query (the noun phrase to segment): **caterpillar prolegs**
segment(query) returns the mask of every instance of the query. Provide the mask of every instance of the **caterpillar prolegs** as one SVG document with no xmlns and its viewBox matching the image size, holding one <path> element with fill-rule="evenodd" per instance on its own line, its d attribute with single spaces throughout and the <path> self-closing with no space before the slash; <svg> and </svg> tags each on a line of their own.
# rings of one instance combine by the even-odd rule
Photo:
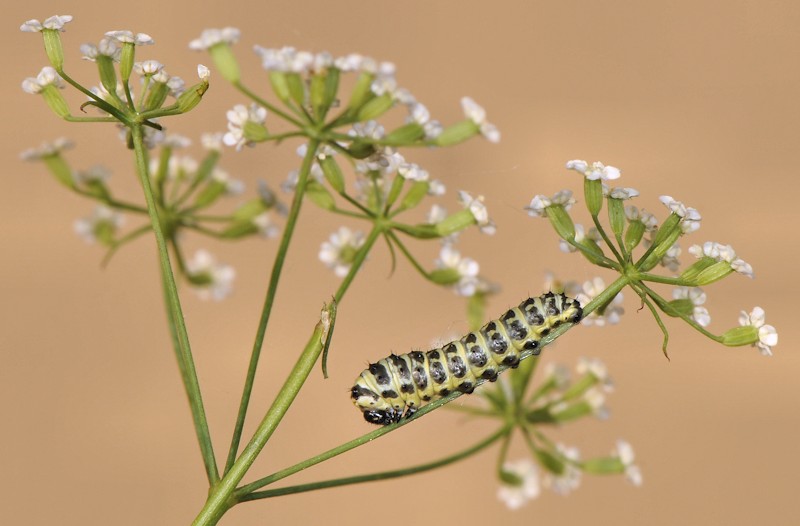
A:
<svg viewBox="0 0 800 526">
<path fill-rule="evenodd" d="M 521 352 L 526 350 L 538 355 L 540 351 L 539 341 L 554 328 L 564 323 L 578 323 L 582 317 L 582 309 L 578 301 L 563 294 L 549 292 L 539 297 L 526 299 L 518 307 L 510 309 L 498 319 L 490 321 L 481 328 L 443 346 L 426 352 L 415 352 L 399 355 L 392 355 L 371 365 L 360 374 L 351 390 L 351 396 L 355 404 L 363 413 L 365 420 L 371 423 L 385 425 L 396 422 L 413 414 L 421 404 L 437 396 L 445 396 L 455 390 L 470 394 L 474 390 L 479 379 L 494 381 L 501 370 L 518 367 Z"/>
</svg>

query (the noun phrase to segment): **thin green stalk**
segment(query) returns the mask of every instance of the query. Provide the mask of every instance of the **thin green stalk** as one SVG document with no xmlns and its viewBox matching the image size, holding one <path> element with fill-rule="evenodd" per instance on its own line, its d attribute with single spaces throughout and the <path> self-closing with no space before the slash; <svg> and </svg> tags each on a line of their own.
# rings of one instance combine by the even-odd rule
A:
<svg viewBox="0 0 800 526">
<path fill-rule="evenodd" d="M 632 281 L 628 276 L 623 275 L 618 278 L 600 294 L 594 298 L 586 305 L 582 306 L 584 316 L 589 314 L 601 306 L 607 304 L 627 285 Z M 543 341 L 547 339 L 546 336 Z"/>
<path fill-rule="evenodd" d="M 607 245 L 613 253 L 620 265 L 625 265 L 625 261 L 617 250 L 613 243 L 606 233 L 601 224 L 597 216 L 592 216 L 594 225 Z"/>
<path fill-rule="evenodd" d="M 430 280 L 430 275 L 425 268 L 420 265 L 416 260 L 410 252 L 400 240 L 393 232 L 389 231 L 387 234 L 392 241 L 396 244 L 401 251 L 406 257 L 412 265 L 425 279 Z"/>
<path fill-rule="evenodd" d="M 679 277 L 670 277 L 647 273 L 639 273 L 637 278 L 643 281 L 647 281 L 665 284 L 680 286 L 687 286 L 686 280 Z"/>
<path fill-rule="evenodd" d="M 304 128 L 305 124 L 286 113 L 281 110 L 256 94 L 239 81 L 233 83 L 235 87 L 241 91 L 245 95 L 260 105 L 289 122 L 300 128 Z"/>
<path fill-rule="evenodd" d="M 127 234 L 113 243 L 104 257 L 101 262 L 101 267 L 106 267 L 112 257 L 120 247 L 146 233 L 152 229 L 151 224 L 147 224 Z"/>
<path fill-rule="evenodd" d="M 194 364 L 181 306 L 171 266 L 167 247 L 151 186 L 144 149 L 142 126 L 137 124 L 130 127 L 134 145 L 137 170 L 143 189 L 158 249 L 161 268 L 167 285 L 168 305 L 172 313 L 172 319 L 175 323 L 182 358 L 186 371 L 186 381 L 184 385 L 189 401 L 195 428 L 209 482 L 212 486 L 219 480 L 219 476 L 198 380 Z"/>
<path fill-rule="evenodd" d="M 242 432 L 264 339 L 283 266 L 299 215 L 311 167 L 319 145 L 319 141 L 311 139 L 308 144 L 306 153 L 301 166 L 291 208 L 287 217 L 280 244 L 272 268 L 270 279 L 252 350 L 234 430 L 225 466 L 223 473 L 227 473 L 235 462 L 241 439 Z"/>
<path fill-rule="evenodd" d="M 334 487 L 396 478 L 420 473 L 448 465 L 469 457 L 493 444 L 498 440 L 509 433 L 509 427 L 505 426 L 483 440 L 457 453 L 434 461 L 407 468 L 376 473 L 342 478 L 281 488 L 259 492 L 255 492 L 242 495 L 238 498 L 238 502 L 243 502 Z"/>
<path fill-rule="evenodd" d="M 696 322 L 692 317 L 675 311 L 669 304 L 669 303 L 654 291 L 644 284 L 640 282 L 639 285 L 646 293 L 649 297 L 653 299 L 662 310 L 669 315 L 678 317 L 698 331 L 707 337 L 713 340 L 721 343 L 723 340 L 722 336 L 715 335 Z"/>
</svg>

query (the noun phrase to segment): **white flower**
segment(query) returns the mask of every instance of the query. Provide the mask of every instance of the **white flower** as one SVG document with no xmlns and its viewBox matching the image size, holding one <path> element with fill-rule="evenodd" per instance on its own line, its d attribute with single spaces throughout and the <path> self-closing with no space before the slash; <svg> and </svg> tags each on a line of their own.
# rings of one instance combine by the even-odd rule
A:
<svg viewBox="0 0 800 526">
<path fill-rule="evenodd" d="M 585 325 L 590 325 L 603 326 L 607 324 L 613 325 L 619 323 L 621 315 L 625 312 L 622 306 L 623 300 L 623 294 L 619 292 L 601 314 L 596 310 L 583 318 L 582 323 Z M 604 280 L 600 277 L 595 277 L 593 280 L 587 281 L 583 284 L 583 291 L 576 296 L 576 298 L 582 306 L 586 306 L 591 300 L 602 292 L 605 288 Z"/>
<path fill-rule="evenodd" d="M 504 482 L 498 489 L 497 497 L 507 505 L 509 509 L 515 510 L 521 507 L 528 501 L 537 498 L 540 493 L 540 488 L 538 470 L 537 465 L 531 460 L 526 458 L 513 462 L 507 462 L 503 464 L 503 471 L 508 472 L 518 477 L 522 482 L 518 485 L 512 485 Z"/>
<path fill-rule="evenodd" d="M 553 381 L 557 389 L 560 389 L 566 387 L 570 379 L 570 374 L 569 370 L 565 365 L 555 362 L 548 362 L 545 366 L 543 371 L 545 377 L 545 381 Z"/>
<path fill-rule="evenodd" d="M 557 444 L 558 453 L 568 461 L 564 463 L 564 472 L 560 475 L 555 475 L 549 472 L 543 480 L 544 485 L 560 495 L 565 495 L 578 488 L 581 481 L 582 471 L 571 462 L 578 462 L 580 459 L 580 452 L 577 448 L 565 446 L 561 444 Z"/>
<path fill-rule="evenodd" d="M 45 65 L 36 77 L 27 77 L 22 83 L 22 87 L 24 91 L 30 94 L 38 94 L 47 86 L 52 85 L 58 88 L 63 88 L 64 84 L 63 81 L 54 68 Z"/>
<path fill-rule="evenodd" d="M 706 302 L 706 294 L 698 287 L 678 287 L 673 290 L 673 298 L 677 300 L 689 300 L 694 307 L 691 317 L 700 325 L 704 327 L 708 326 L 710 322 L 710 315 L 707 309 L 701 306 Z"/>
<path fill-rule="evenodd" d="M 607 166 L 600 162 L 594 162 L 591 166 L 584 160 L 571 160 L 566 163 L 566 168 L 583 174 L 588 180 L 596 180 L 600 179 L 604 181 L 614 180 L 620 177 L 621 172 L 618 168 L 611 166 Z"/>
<path fill-rule="evenodd" d="M 601 420 L 606 420 L 609 416 L 609 411 L 605 403 L 606 398 L 605 394 L 602 390 L 593 387 L 589 389 L 583 394 L 583 398 L 589 406 L 596 417 Z"/>
<path fill-rule="evenodd" d="M 221 151 L 223 142 L 223 133 L 219 132 L 214 133 L 205 133 L 201 135 L 201 143 L 204 149 L 217 152 Z"/>
<path fill-rule="evenodd" d="M 397 169 L 397 173 L 406 180 L 415 181 L 427 181 L 429 178 L 429 173 L 425 170 L 415 163 L 402 163 Z"/>
<path fill-rule="evenodd" d="M 609 190 L 608 196 L 614 199 L 625 200 L 630 199 L 639 195 L 638 191 L 632 188 L 626 187 L 614 187 Z"/>
<path fill-rule="evenodd" d="M 612 454 L 618 457 L 624 468 L 624 474 L 629 482 L 638 487 L 642 485 L 642 476 L 639 467 L 634 464 L 635 455 L 632 447 L 628 442 L 620 439 L 616 443 L 616 447 Z"/>
<path fill-rule="evenodd" d="M 36 19 L 32 19 L 25 22 L 20 26 L 20 30 L 24 32 L 40 32 L 46 29 L 49 30 L 56 30 L 61 32 L 65 31 L 64 26 L 74 18 L 70 15 L 54 15 L 44 20 L 43 23 Z"/>
<path fill-rule="evenodd" d="M 154 40 L 148 35 L 144 33 L 138 33 L 134 34 L 133 32 L 126 30 L 119 30 L 115 31 L 110 31 L 105 33 L 106 37 L 113 39 L 120 43 L 125 44 L 125 43 L 132 44 L 139 46 L 146 45 L 150 45 L 154 44 Z"/>
<path fill-rule="evenodd" d="M 572 196 L 571 190 L 561 190 L 552 197 L 541 195 L 535 195 L 528 206 L 523 208 L 528 211 L 528 215 L 532 217 L 547 217 L 546 213 L 546 209 L 551 206 L 556 205 L 562 206 L 565 210 L 569 210 L 576 201 Z"/>
<path fill-rule="evenodd" d="M 252 218 L 252 222 L 257 228 L 261 235 L 266 238 L 274 238 L 279 234 L 280 228 L 275 224 L 273 222 L 269 213 L 268 212 L 264 212 Z"/>
<path fill-rule="evenodd" d="M 462 258 L 461 254 L 450 244 L 444 244 L 440 251 L 439 259 L 436 260 L 436 267 L 440 269 L 451 269 L 456 271 L 459 277 L 459 281 L 452 287 L 459 296 L 471 297 L 477 292 L 479 280 L 478 276 L 479 270 L 479 263 L 470 258 Z"/>
<path fill-rule="evenodd" d="M 111 176 L 111 171 L 107 168 L 101 165 L 95 165 L 85 170 L 77 171 L 74 174 L 74 178 L 76 182 L 85 184 L 92 182 L 103 182 Z"/>
<path fill-rule="evenodd" d="M 428 195 L 435 196 L 443 196 L 446 192 L 446 187 L 443 182 L 437 179 L 430 179 L 429 182 Z"/>
<path fill-rule="evenodd" d="M 316 59 L 312 53 L 304 51 L 298 51 L 292 47 L 284 47 L 280 49 L 264 48 L 260 46 L 254 46 L 254 50 L 261 58 L 263 68 L 269 71 L 301 73 L 306 73 L 311 69 Z"/>
<path fill-rule="evenodd" d="M 490 123 L 486 119 L 486 111 L 472 99 L 468 97 L 462 97 L 461 102 L 462 108 L 466 117 L 474 123 L 479 126 L 481 134 L 490 142 L 495 143 L 500 142 L 500 133 L 496 126 Z"/>
<path fill-rule="evenodd" d="M 198 76 L 201 81 L 208 81 L 209 78 L 211 73 L 209 68 L 202 64 L 198 64 L 197 68 L 197 72 Z"/>
<path fill-rule="evenodd" d="M 609 392 L 613 391 L 613 382 L 610 376 L 609 377 L 607 366 L 600 359 L 580 357 L 576 365 L 576 372 L 581 375 L 591 374 L 603 387 L 604 391 Z"/>
<path fill-rule="evenodd" d="M 758 333 L 759 341 L 752 345 L 757 347 L 762 355 L 767 356 L 772 356 L 772 347 L 778 344 L 778 335 L 776 330 L 773 326 L 765 324 L 765 311 L 760 307 L 756 306 L 749 314 L 742 310 L 739 319 L 740 326 L 751 326 L 758 329 Z"/>
<path fill-rule="evenodd" d="M 226 115 L 228 119 L 228 131 L 223 137 L 223 142 L 229 146 L 235 146 L 238 151 L 245 145 L 253 145 L 254 143 L 246 138 L 244 134 L 244 128 L 248 121 L 263 126 L 267 116 L 267 110 L 263 107 L 253 103 L 248 107 L 241 104 L 235 105 L 232 109 L 227 111 Z"/>
<path fill-rule="evenodd" d="M 625 213 L 629 222 L 638 221 L 642 222 L 645 226 L 646 231 L 651 232 L 655 231 L 658 225 L 656 217 L 652 214 L 643 210 L 640 211 L 636 206 L 630 205 L 625 207 Z"/>
<path fill-rule="evenodd" d="M 133 70 L 136 74 L 141 76 L 154 75 L 164 69 L 164 65 L 156 60 L 146 60 L 146 61 L 134 63 Z"/>
<path fill-rule="evenodd" d="M 205 250 L 200 249 L 194 255 L 186 264 L 186 269 L 189 276 L 191 285 L 199 297 L 204 300 L 213 299 L 217 301 L 224 299 L 231 293 L 233 280 L 235 279 L 235 270 L 231 265 L 218 264 L 213 256 Z"/>
<path fill-rule="evenodd" d="M 345 277 L 349 271 L 357 251 L 364 243 L 365 239 L 363 233 L 359 232 L 355 232 L 346 227 L 340 227 L 337 232 L 330 235 L 329 241 L 323 242 L 319 252 L 319 259 L 339 277 Z"/>
<path fill-rule="evenodd" d="M 62 137 L 55 139 L 52 143 L 44 142 L 37 148 L 33 148 L 27 149 L 20 154 L 21 159 L 29 161 L 39 160 L 58 155 L 63 151 L 70 149 L 74 147 L 74 143 L 68 139 Z"/>
<path fill-rule="evenodd" d="M 488 235 L 493 235 L 496 231 L 496 227 L 493 221 L 489 218 L 488 211 L 483 202 L 485 198 L 481 195 L 474 198 L 468 193 L 464 191 L 459 191 L 458 196 L 458 202 L 471 212 L 481 232 Z"/>
<path fill-rule="evenodd" d="M 673 213 L 677 215 L 681 218 L 681 228 L 684 233 L 690 233 L 695 231 L 700 228 L 701 215 L 696 209 L 686 206 L 681 202 L 674 199 L 670 196 L 665 195 L 659 197 L 660 201 Z"/>
<path fill-rule="evenodd" d="M 229 45 L 235 44 L 239 40 L 240 34 L 239 29 L 232 27 L 226 27 L 221 29 L 212 28 L 203 30 L 199 38 L 192 40 L 189 44 L 190 49 L 199 51 L 209 49 L 215 45 L 223 43 Z"/>
<path fill-rule="evenodd" d="M 692 245 L 687 251 L 698 259 L 708 257 L 713 259 L 718 262 L 724 261 L 729 263 L 733 270 L 750 278 L 754 277 L 752 266 L 742 259 L 737 257 L 735 252 L 731 245 L 724 245 L 720 243 L 708 241 L 701 245 Z"/>
<path fill-rule="evenodd" d="M 584 228 L 581 224 L 575 224 L 575 234 L 574 241 L 579 244 L 586 238 Z M 574 246 L 563 239 L 559 239 L 559 247 L 561 251 L 567 253 L 572 253 L 578 250 Z"/>
<path fill-rule="evenodd" d="M 680 264 L 678 258 L 681 254 L 682 250 L 677 242 L 670 247 L 660 261 L 659 264 L 672 271 L 675 272 L 679 269 Z"/>
<path fill-rule="evenodd" d="M 114 39 L 104 38 L 100 40 L 98 47 L 90 43 L 85 43 L 80 46 L 80 50 L 82 54 L 82 59 L 95 62 L 99 56 L 106 56 L 111 58 L 115 61 L 119 61 L 119 57 L 121 51 Z"/>
<path fill-rule="evenodd" d="M 74 223 L 74 229 L 76 233 L 88 243 L 92 244 L 96 242 L 109 243 L 113 238 L 114 233 L 124 224 L 124 220 L 123 216 L 112 209 L 104 205 L 97 205 L 92 214 L 88 217 L 78 219 Z"/>
<path fill-rule="evenodd" d="M 447 212 L 445 208 L 437 204 L 433 204 L 428 214 L 426 219 L 426 223 L 431 224 L 436 224 L 444 220 L 447 216 Z"/>
<path fill-rule="evenodd" d="M 191 140 L 187 137 L 174 133 L 170 133 L 165 135 L 163 140 L 162 145 L 173 149 L 183 149 L 188 148 L 191 144 Z"/>
</svg>

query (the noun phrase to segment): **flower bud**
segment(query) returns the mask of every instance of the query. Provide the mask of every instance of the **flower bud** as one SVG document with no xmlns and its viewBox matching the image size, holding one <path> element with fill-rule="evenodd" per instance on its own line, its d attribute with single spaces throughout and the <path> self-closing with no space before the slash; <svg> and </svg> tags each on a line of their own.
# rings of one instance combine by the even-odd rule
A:
<svg viewBox="0 0 800 526">
<path fill-rule="evenodd" d="M 44 29 L 41 31 L 44 41 L 45 51 L 52 66 L 58 71 L 63 71 L 63 61 L 64 63 L 63 49 L 60 37 L 60 31 L 57 29 Z"/>
<path fill-rule="evenodd" d="M 574 240 L 575 236 L 575 227 L 572 220 L 564 206 L 555 204 L 546 208 L 546 213 L 551 223 L 558 234 L 561 238 L 570 241 Z"/>
<path fill-rule="evenodd" d="M 621 237 L 625 228 L 626 220 L 623 201 L 622 199 L 608 198 L 608 207 L 609 221 L 612 231 L 616 237 Z"/>
<path fill-rule="evenodd" d="M 280 100 L 286 104 L 288 104 L 290 99 L 290 92 L 285 73 L 273 71 L 268 74 L 273 91 Z"/>
<path fill-rule="evenodd" d="M 181 94 L 177 101 L 178 107 L 182 113 L 188 112 L 198 105 L 209 86 L 208 81 L 204 81 L 189 88 Z"/>
<path fill-rule="evenodd" d="M 407 210 L 416 207 L 428 193 L 429 189 L 429 184 L 425 181 L 417 181 L 413 183 L 401 202 L 400 207 L 401 210 Z"/>
<path fill-rule="evenodd" d="M 70 112 L 66 101 L 57 87 L 50 83 L 42 88 L 41 94 L 47 104 L 59 117 L 64 118 L 69 116 Z"/>
<path fill-rule="evenodd" d="M 170 91 L 169 87 L 166 83 L 160 82 L 152 82 L 148 91 L 144 104 L 144 110 L 146 111 L 160 108 L 164 103 Z"/>
<path fill-rule="evenodd" d="M 226 80 L 234 84 L 238 83 L 241 77 L 238 63 L 229 44 L 224 41 L 210 47 L 208 51 L 211 56 L 218 71 Z"/>
<path fill-rule="evenodd" d="M 584 461 L 582 465 L 583 470 L 587 473 L 600 475 L 607 474 L 619 474 L 625 472 L 625 466 L 619 457 L 603 457 Z"/>
<path fill-rule="evenodd" d="M 602 208 L 603 198 L 602 184 L 601 179 L 592 180 L 588 178 L 584 178 L 584 192 L 587 208 L 592 216 L 597 216 Z"/>
<path fill-rule="evenodd" d="M 302 107 L 306 105 L 306 98 L 305 83 L 302 77 L 296 73 L 287 73 L 285 76 L 288 89 L 291 97 L 297 105 Z"/>
<path fill-rule="evenodd" d="M 392 181 L 392 183 L 386 198 L 386 206 L 392 206 L 399 196 L 405 183 L 405 179 L 400 176 L 396 176 Z"/>
<path fill-rule="evenodd" d="M 412 144 L 425 136 L 425 130 L 420 124 L 413 122 L 400 127 L 394 130 L 385 137 L 385 142 L 390 144 L 399 146 L 400 145 Z"/>
<path fill-rule="evenodd" d="M 451 146 L 462 142 L 480 133 L 480 127 L 471 120 L 466 120 L 444 129 L 441 134 L 436 137 L 434 143 L 439 146 Z"/>
<path fill-rule="evenodd" d="M 335 208 L 335 202 L 332 196 L 325 187 L 316 181 L 309 180 L 307 184 L 305 194 L 309 199 L 322 209 L 331 210 Z"/>
<path fill-rule="evenodd" d="M 352 92 L 350 100 L 348 104 L 348 109 L 350 113 L 355 114 L 368 100 L 374 96 L 371 90 L 371 86 L 375 76 L 373 74 L 366 72 L 362 72 L 357 80 Z"/>
<path fill-rule="evenodd" d="M 199 192 L 194 200 L 193 208 L 203 208 L 209 206 L 215 202 L 226 192 L 227 184 L 226 182 L 212 179 L 204 189 Z"/>
<path fill-rule="evenodd" d="M 429 279 L 434 283 L 442 285 L 451 285 L 456 283 L 460 280 L 461 276 L 457 269 L 451 268 L 443 268 L 434 270 L 428 275 Z"/>
<path fill-rule="evenodd" d="M 324 176 L 333 189 L 337 192 L 342 192 L 344 189 L 344 177 L 342 172 L 335 159 L 331 155 L 327 155 L 320 159 L 319 158 L 318 162 L 323 171 Z"/>
<path fill-rule="evenodd" d="M 631 253 L 636 246 L 638 246 L 646 230 L 646 225 L 641 221 L 635 220 L 630 222 L 624 236 L 624 244 L 628 253 Z"/>
<path fill-rule="evenodd" d="M 733 270 L 730 263 L 726 261 L 717 261 L 698 273 L 694 281 L 696 282 L 698 286 L 702 286 L 707 285 L 722 279 L 733 272 Z"/>
<path fill-rule="evenodd" d="M 99 77 L 102 85 L 110 95 L 115 96 L 117 92 L 117 86 L 118 84 L 116 70 L 114 66 L 114 61 L 112 57 L 107 55 L 99 54 L 95 59 L 98 69 Z"/>
<path fill-rule="evenodd" d="M 434 226 L 436 231 L 440 237 L 444 237 L 460 231 L 476 223 L 475 217 L 469 209 L 463 209 L 449 216 Z"/>
<path fill-rule="evenodd" d="M 752 325 L 746 325 L 744 326 L 736 327 L 729 330 L 722 335 L 722 343 L 727 346 L 741 346 L 754 344 L 759 342 L 758 328 Z"/>
<path fill-rule="evenodd" d="M 361 122 L 376 119 L 388 111 L 394 105 L 394 101 L 389 94 L 385 94 L 378 97 L 373 98 L 363 105 L 358 111 L 356 115 L 356 119 Z"/>
</svg>

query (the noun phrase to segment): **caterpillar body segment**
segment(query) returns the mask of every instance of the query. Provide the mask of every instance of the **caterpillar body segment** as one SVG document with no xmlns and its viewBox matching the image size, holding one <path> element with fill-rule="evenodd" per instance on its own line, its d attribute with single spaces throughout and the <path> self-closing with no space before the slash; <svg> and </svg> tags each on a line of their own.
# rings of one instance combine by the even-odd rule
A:
<svg viewBox="0 0 800 526">
<path fill-rule="evenodd" d="M 393 354 L 369 366 L 360 374 L 351 390 L 351 398 L 368 423 L 388 425 L 411 415 L 424 403 L 455 391 L 471 393 L 481 380 L 494 381 L 502 370 L 518 367 L 522 351 L 530 351 L 535 355 L 540 353 L 540 340 L 554 328 L 565 323 L 578 323 L 582 317 L 582 307 L 578 301 L 563 294 L 549 292 L 539 297 L 526 299 L 517 307 L 510 309 L 497 319 L 489 322 L 481 328 L 443 346 L 426 352 L 416 351 L 400 355 Z"/>
</svg>

